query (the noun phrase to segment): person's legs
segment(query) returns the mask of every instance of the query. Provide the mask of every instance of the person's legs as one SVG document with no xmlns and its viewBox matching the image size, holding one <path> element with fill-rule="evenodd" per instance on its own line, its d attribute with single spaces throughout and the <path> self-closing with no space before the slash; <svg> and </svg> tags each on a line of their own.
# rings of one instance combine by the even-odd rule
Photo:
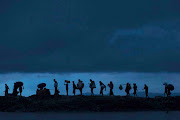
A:
<svg viewBox="0 0 180 120">
<path fill-rule="evenodd" d="M 102 94 L 102 90 L 103 90 L 101 86 L 100 93 L 101 94 Z"/>
<path fill-rule="evenodd" d="M 129 96 L 129 89 L 127 92 L 127 96 Z"/>
<path fill-rule="evenodd" d="M 8 94 L 8 91 L 5 91 L 5 96 L 9 95 Z"/>
<path fill-rule="evenodd" d="M 57 87 L 55 87 L 55 93 L 53 94 L 57 95 Z"/>
<path fill-rule="evenodd" d="M 68 95 L 68 89 L 66 90 L 67 92 L 67 97 Z"/>
<path fill-rule="evenodd" d="M 75 97 L 75 88 L 73 88 L 73 93 Z"/>
<path fill-rule="evenodd" d="M 91 88 L 91 95 L 93 95 L 93 88 Z"/>
<path fill-rule="evenodd" d="M 112 89 L 110 89 L 110 97 L 112 93 Z"/>
<path fill-rule="evenodd" d="M 82 88 L 78 89 L 80 90 L 80 93 L 82 97 Z"/>
<path fill-rule="evenodd" d="M 146 99 L 148 96 L 148 92 L 146 90 Z"/>
<path fill-rule="evenodd" d="M 113 89 L 110 89 L 110 96 L 113 95 Z"/>
</svg>

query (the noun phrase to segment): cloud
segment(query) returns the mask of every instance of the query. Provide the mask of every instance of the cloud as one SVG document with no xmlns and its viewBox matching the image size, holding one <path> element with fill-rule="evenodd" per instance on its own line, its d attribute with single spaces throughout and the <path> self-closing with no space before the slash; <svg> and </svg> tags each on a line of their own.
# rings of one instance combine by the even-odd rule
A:
<svg viewBox="0 0 180 120">
<path fill-rule="evenodd" d="M 179 58 L 180 60 L 179 47 L 179 13 L 180 10 L 177 6 L 178 1 L 174 0 L 170 2 L 167 0 L 153 1 L 155 0 L 124 1 L 114 0 L 113 2 L 109 2 L 109 0 L 99 1 L 90 1 L 78 0 L 80 1 L 64 0 L 61 1 L 57 0 L 50 1 L 46 0 L 41 1 L 26 1 L 21 0 L 10 2 L 11 1 L 1 2 L 0 11 L 2 15 L 0 18 L 0 34 L 0 53 L 1 57 L 0 62 L 0 72 L 112 72 L 116 71 L 157 72 L 165 71 L 172 72 L 179 72 L 180 69 Z"/>
</svg>

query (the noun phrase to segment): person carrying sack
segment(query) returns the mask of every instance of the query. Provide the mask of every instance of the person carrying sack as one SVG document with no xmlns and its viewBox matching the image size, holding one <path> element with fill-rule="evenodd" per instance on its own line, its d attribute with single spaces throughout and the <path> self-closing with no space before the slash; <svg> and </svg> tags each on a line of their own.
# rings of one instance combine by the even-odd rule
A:
<svg viewBox="0 0 180 120">
<path fill-rule="evenodd" d="M 80 91 L 81 97 L 82 95 L 82 90 L 84 86 L 83 80 L 82 82 L 79 78 L 78 82 L 77 87 Z"/>
<path fill-rule="evenodd" d="M 89 87 L 91 88 L 91 96 L 94 96 L 93 89 L 96 88 L 95 82 L 91 79 L 90 80 L 91 83 L 89 83 Z"/>
</svg>

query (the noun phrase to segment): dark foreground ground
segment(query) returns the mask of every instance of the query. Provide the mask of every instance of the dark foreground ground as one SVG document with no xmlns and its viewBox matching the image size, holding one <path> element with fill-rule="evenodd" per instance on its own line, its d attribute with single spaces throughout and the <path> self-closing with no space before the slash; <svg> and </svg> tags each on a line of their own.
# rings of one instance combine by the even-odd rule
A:
<svg viewBox="0 0 180 120">
<path fill-rule="evenodd" d="M 38 113 L 24 113 L 20 112 L 16 113 L 5 113 L 0 112 L 0 119 L 3 120 L 180 120 L 180 112 L 178 111 L 173 111 L 168 113 L 161 111 L 147 111 L 145 112 L 109 112 L 103 113 L 105 112 L 87 113 L 89 112 L 83 113 L 63 113 L 59 112 L 57 113 L 53 112 L 43 113 L 44 112 Z"/>
<path fill-rule="evenodd" d="M 0 111 L 3 112 L 104 112 L 135 111 L 179 111 L 180 109 L 180 98 L 179 96 L 167 98 L 160 97 L 158 98 L 147 98 L 149 99 L 137 97 L 136 98 L 132 97 L 110 96 L 103 96 L 105 97 L 99 96 L 92 96 L 94 97 L 88 96 L 68 96 L 70 97 L 64 96 L 60 96 L 56 97 L 52 96 L 48 97 L 40 98 L 36 96 L 32 96 L 28 97 L 0 97 Z"/>
</svg>

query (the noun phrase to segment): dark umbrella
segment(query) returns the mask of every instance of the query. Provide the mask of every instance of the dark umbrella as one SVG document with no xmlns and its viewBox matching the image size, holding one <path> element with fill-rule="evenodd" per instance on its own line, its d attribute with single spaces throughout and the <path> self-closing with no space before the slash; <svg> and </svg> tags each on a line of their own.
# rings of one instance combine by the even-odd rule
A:
<svg viewBox="0 0 180 120">
<path fill-rule="evenodd" d="M 23 86 L 23 82 L 17 82 L 14 84 L 18 87 L 19 87 Z"/>
<path fill-rule="evenodd" d="M 40 88 L 44 88 L 46 85 L 46 83 L 41 83 L 40 85 L 39 83 L 37 87 Z"/>
</svg>

